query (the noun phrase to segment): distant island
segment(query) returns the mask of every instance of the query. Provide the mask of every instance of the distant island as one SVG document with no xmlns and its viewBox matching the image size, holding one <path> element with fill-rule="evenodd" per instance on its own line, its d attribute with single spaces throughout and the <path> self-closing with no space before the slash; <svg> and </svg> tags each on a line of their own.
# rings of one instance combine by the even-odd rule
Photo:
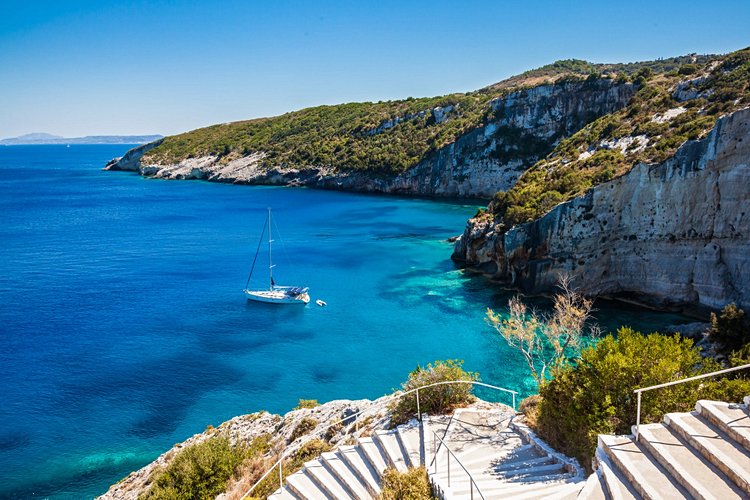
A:
<svg viewBox="0 0 750 500">
<path fill-rule="evenodd" d="M 9 138 L 0 140 L 0 145 L 29 145 L 52 144 L 139 144 L 148 143 L 162 138 L 162 135 L 129 135 L 123 136 L 113 135 L 91 136 L 68 138 L 45 133 L 31 133 L 17 137 Z"/>
</svg>

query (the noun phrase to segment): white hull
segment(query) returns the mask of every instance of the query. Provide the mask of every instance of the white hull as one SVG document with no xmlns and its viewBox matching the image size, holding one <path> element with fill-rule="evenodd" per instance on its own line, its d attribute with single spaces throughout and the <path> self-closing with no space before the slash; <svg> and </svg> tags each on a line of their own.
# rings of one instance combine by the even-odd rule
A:
<svg viewBox="0 0 750 500">
<path fill-rule="evenodd" d="M 253 290 L 249 290 L 245 289 L 244 292 L 249 300 L 252 300 L 261 302 L 283 304 L 307 304 L 310 300 L 309 295 L 305 293 L 294 296 L 290 296 L 285 291 Z"/>
</svg>

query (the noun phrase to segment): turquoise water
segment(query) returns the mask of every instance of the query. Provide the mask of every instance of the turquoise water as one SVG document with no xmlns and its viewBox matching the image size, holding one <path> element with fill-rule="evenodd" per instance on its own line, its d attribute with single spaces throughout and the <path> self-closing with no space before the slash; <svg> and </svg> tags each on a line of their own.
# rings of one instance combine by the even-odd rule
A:
<svg viewBox="0 0 750 500">
<path fill-rule="evenodd" d="M 529 394 L 534 389 L 521 358 L 508 349 L 483 319 L 486 307 L 503 308 L 509 294 L 457 269 L 450 261 L 451 245 L 444 240 L 459 233 L 477 205 L 309 190 L 142 179 L 135 174 L 99 170 L 109 158 L 123 154 L 127 146 L 0 147 L 0 383 L 2 391 L 0 410 L 0 497 L 91 497 L 186 437 L 239 414 L 262 410 L 284 413 L 301 398 L 324 400 L 381 396 L 396 387 L 416 365 L 447 358 L 463 358 L 467 369 L 480 372 L 483 380 Z M 274 306 L 247 302 L 242 293 L 268 205 L 272 207 L 280 232 L 275 248 L 277 283 L 309 285 L 313 299 L 324 299 L 329 306 Z M 681 318 L 605 302 L 597 305 L 600 322 L 610 329 L 624 322 L 648 331 Z"/>
</svg>

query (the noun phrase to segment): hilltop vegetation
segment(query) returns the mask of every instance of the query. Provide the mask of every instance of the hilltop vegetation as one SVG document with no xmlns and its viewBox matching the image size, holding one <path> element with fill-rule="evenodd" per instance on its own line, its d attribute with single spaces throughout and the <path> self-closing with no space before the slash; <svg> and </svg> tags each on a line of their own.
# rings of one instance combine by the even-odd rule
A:
<svg viewBox="0 0 750 500">
<path fill-rule="evenodd" d="M 144 162 L 159 164 L 175 163 L 188 158 L 210 155 L 219 157 L 224 161 L 259 153 L 264 155 L 263 165 L 268 168 L 276 166 L 302 168 L 309 166 L 328 167 L 340 171 L 365 171 L 372 175 L 394 176 L 415 165 L 437 150 L 454 142 L 469 131 L 481 126 L 493 118 L 492 101 L 511 92 L 544 84 L 601 77 L 631 79 L 644 68 L 656 75 L 692 63 L 707 64 L 714 56 L 684 56 L 657 61 L 623 64 L 596 64 L 575 60 L 560 61 L 474 92 L 453 94 L 429 98 L 410 98 L 398 101 L 354 103 L 309 108 L 275 117 L 216 125 L 165 138 L 163 142 L 144 156 Z"/>
<path fill-rule="evenodd" d="M 489 208 L 491 213 L 507 227 L 537 219 L 558 204 L 581 194 L 591 187 L 626 173 L 638 162 L 658 163 L 673 155 L 678 147 L 686 141 L 700 139 L 710 131 L 719 116 L 750 105 L 750 49 L 744 49 L 717 60 L 711 59 L 697 60 L 664 73 L 654 73 L 650 66 L 644 65 L 633 74 L 634 80 L 642 86 L 626 108 L 597 119 L 570 137 L 561 141 L 549 155 L 524 173 L 510 191 L 497 193 Z"/>
</svg>

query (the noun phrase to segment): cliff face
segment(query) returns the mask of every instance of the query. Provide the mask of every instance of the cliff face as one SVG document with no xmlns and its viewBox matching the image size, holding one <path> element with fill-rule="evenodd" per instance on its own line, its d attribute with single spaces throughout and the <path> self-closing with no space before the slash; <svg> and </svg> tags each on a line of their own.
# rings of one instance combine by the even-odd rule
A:
<svg viewBox="0 0 750 500">
<path fill-rule="evenodd" d="M 453 258 L 475 267 L 510 285 L 531 293 L 551 291 L 559 272 L 574 275 L 576 285 L 586 294 L 631 297 L 660 307 L 694 305 L 718 308 L 733 301 L 744 308 L 750 307 L 750 109 L 744 109 L 720 118 L 706 139 L 686 142 L 672 158 L 655 165 L 639 164 L 627 174 L 591 189 L 584 195 L 559 205 L 540 219 L 505 230 L 487 216 L 470 220 L 455 246 Z"/>
<path fill-rule="evenodd" d="M 170 179 L 202 179 L 211 181 L 254 184 L 297 185 L 343 190 L 459 197 L 490 197 L 499 190 L 507 190 L 518 178 L 523 171 L 550 152 L 561 138 L 567 137 L 594 119 L 624 107 L 636 91 L 632 83 L 617 83 L 609 78 L 589 81 L 577 80 L 539 86 L 515 92 L 491 102 L 488 117 L 484 124 L 459 137 L 456 141 L 436 151 L 405 172 L 395 177 L 383 177 L 364 172 L 338 170 L 325 166 L 265 165 L 263 151 L 232 159 L 209 156 L 187 159 L 175 164 L 147 164 L 141 159 L 154 145 L 146 145 L 130 151 L 121 159 L 110 162 L 105 168 L 109 170 L 134 170 L 145 176 Z M 452 109 L 436 108 L 430 112 L 437 123 L 450 119 Z M 399 125 L 390 122 L 371 132 L 378 134 Z"/>
</svg>

